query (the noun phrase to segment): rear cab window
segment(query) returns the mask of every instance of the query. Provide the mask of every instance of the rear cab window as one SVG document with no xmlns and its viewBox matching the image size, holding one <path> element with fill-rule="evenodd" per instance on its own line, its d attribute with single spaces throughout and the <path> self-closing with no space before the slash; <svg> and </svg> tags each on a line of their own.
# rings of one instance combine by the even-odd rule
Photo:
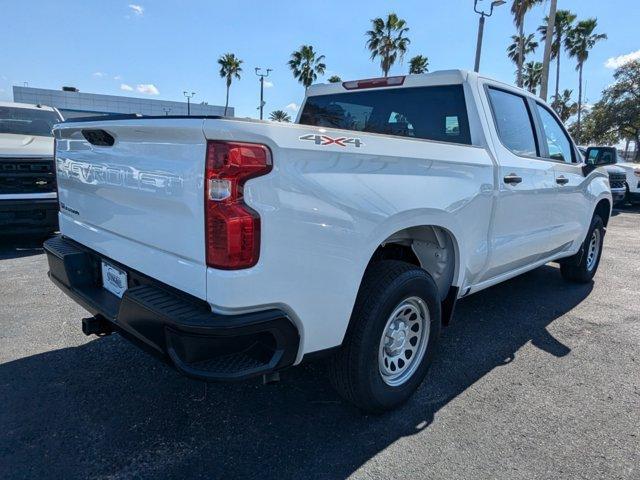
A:
<svg viewBox="0 0 640 480">
<path fill-rule="evenodd" d="M 312 96 L 307 98 L 299 120 L 300 124 L 406 137 L 470 145 L 471 138 L 464 93 L 462 85 L 435 86 L 402 88 L 391 88 Z"/>
</svg>

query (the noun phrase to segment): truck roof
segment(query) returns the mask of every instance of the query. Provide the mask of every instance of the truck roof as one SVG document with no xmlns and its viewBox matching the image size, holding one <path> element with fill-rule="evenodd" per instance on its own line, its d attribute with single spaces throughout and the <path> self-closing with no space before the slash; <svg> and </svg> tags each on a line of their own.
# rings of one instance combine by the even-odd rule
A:
<svg viewBox="0 0 640 480">
<path fill-rule="evenodd" d="M 453 69 L 430 72 L 423 74 L 412 74 L 386 77 L 392 82 L 398 82 L 392 85 L 382 85 L 379 87 L 371 86 L 363 87 L 369 90 L 392 87 L 399 88 L 460 84 L 473 81 L 481 78 L 501 85 L 508 89 L 517 90 L 527 96 L 532 96 L 531 92 L 517 87 L 513 85 L 482 75 L 472 71 L 461 69 Z M 306 93 L 307 97 L 313 96 L 349 92 L 357 89 L 357 82 L 383 81 L 383 78 L 376 78 L 352 80 L 342 82 L 315 84 L 310 86 Z M 349 89 L 349 83 L 355 86 Z"/>
<path fill-rule="evenodd" d="M 49 111 L 55 111 L 55 109 L 51 107 L 45 105 L 41 105 L 13 102 L 4 102 L 0 101 L 0 107 L 24 108 L 25 109 L 35 109 Z"/>
</svg>

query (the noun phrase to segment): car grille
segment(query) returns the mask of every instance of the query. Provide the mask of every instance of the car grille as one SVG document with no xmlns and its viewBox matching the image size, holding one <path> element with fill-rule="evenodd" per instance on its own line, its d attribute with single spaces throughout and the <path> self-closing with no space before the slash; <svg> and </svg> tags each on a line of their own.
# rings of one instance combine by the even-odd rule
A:
<svg viewBox="0 0 640 480">
<path fill-rule="evenodd" d="M 39 158 L 35 159 L 23 158 L 0 158 L 0 194 L 44 193 L 56 191 L 55 165 L 52 158 Z"/>
<path fill-rule="evenodd" d="M 626 175 L 621 173 L 609 173 L 609 180 L 611 188 L 614 189 L 625 188 L 626 184 L 625 182 L 626 180 Z"/>
</svg>

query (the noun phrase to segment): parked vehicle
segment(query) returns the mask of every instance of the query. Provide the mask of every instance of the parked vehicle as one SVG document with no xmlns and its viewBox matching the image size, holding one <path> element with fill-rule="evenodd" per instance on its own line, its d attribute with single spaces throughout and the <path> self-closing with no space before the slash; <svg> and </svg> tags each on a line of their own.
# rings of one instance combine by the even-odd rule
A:
<svg viewBox="0 0 640 480">
<path fill-rule="evenodd" d="M 555 260 L 565 279 L 589 283 L 597 270 L 612 200 L 606 173 L 582 162 L 575 145 L 550 107 L 528 92 L 468 72 L 456 70 L 425 74 L 310 86 L 296 125 L 218 117 L 121 117 L 62 123 L 55 128 L 61 235 L 46 242 L 51 279 L 93 316 L 82 321 L 85 333 L 105 334 L 116 331 L 172 363 L 181 373 L 207 380 L 231 380 L 271 373 L 326 354 L 332 383 L 344 397 L 366 411 L 380 412 L 404 402 L 421 383 L 432 360 L 442 325 L 450 321 L 456 300 Z"/>
<path fill-rule="evenodd" d="M 49 235 L 58 229 L 58 209 L 55 176 L 54 152 L 53 125 L 61 121 L 61 117 L 55 109 L 39 105 L 0 102 L 0 235 L 13 234 Z"/>
<path fill-rule="evenodd" d="M 583 159 L 590 158 L 593 163 L 603 168 L 608 173 L 613 204 L 617 206 L 628 202 L 628 194 L 627 175 L 624 169 L 616 165 L 617 153 L 616 149 L 612 147 L 590 147 L 590 148 L 579 146 L 578 149 L 583 157 Z"/>
</svg>

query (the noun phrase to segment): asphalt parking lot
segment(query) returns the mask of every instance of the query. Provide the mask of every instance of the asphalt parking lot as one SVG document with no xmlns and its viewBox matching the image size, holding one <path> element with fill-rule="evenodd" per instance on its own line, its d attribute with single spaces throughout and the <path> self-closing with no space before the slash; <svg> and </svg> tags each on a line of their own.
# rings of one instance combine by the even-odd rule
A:
<svg viewBox="0 0 640 480">
<path fill-rule="evenodd" d="M 599 271 L 592 285 L 574 285 L 563 282 L 556 267 L 549 265 L 459 302 L 453 325 L 444 330 L 440 352 L 428 378 L 411 401 L 400 410 L 381 416 L 365 416 L 339 399 L 322 376 L 321 365 L 285 371 L 279 384 L 264 386 L 258 381 L 234 384 L 206 384 L 183 377 L 115 335 L 98 339 L 82 335 L 79 321 L 86 313 L 48 281 L 45 254 L 34 244 L 3 243 L 0 248 L 0 478 L 275 478 L 318 479 L 350 478 L 639 479 L 640 473 L 640 210 L 628 208 L 611 218 Z"/>
</svg>

